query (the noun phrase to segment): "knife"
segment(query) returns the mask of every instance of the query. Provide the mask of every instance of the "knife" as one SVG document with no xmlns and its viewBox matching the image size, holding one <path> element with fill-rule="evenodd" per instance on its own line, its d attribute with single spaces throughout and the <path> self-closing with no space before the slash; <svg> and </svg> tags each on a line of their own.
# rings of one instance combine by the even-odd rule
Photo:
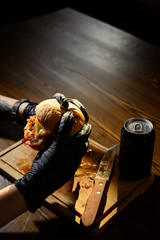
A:
<svg viewBox="0 0 160 240">
<path fill-rule="evenodd" d="M 94 224 L 98 211 L 101 200 L 107 183 L 108 183 L 113 166 L 118 145 L 117 144 L 108 149 L 102 158 L 94 181 L 94 186 L 92 191 L 86 203 L 85 209 L 83 215 L 82 213 L 81 221 L 82 225 L 86 227 L 88 227 Z"/>
</svg>

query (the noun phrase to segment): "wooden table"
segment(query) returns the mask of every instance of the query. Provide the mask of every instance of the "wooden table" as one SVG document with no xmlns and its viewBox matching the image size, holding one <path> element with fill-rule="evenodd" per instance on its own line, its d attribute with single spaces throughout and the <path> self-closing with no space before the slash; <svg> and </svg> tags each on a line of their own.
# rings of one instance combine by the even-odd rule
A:
<svg viewBox="0 0 160 240">
<path fill-rule="evenodd" d="M 91 138 L 108 147 L 120 142 L 120 131 L 125 121 L 132 117 L 143 117 L 152 121 L 156 132 L 155 148 L 153 160 L 153 172 L 156 176 L 154 183 L 150 189 L 128 206 L 110 227 L 100 235 L 98 239 L 160 239 L 159 227 L 160 203 L 159 189 L 160 179 L 160 149 L 159 145 L 160 141 L 160 70 L 160 49 L 109 25 L 70 9 L 63 9 L 37 18 L 1 27 L 0 32 L 0 94 L 19 99 L 23 97 L 39 102 L 50 97 L 56 92 L 60 92 L 69 97 L 77 98 L 84 104 L 88 111 L 92 128 Z M 56 239 L 81 239 L 89 239 L 84 233 L 78 230 L 43 206 L 34 214 L 27 212 L 0 229 L 0 237 L 27 239 L 38 239 L 42 237 Z M 23 131 L 21 127 L 6 122 L 0 125 L 0 151 L 22 138 Z M 6 186 L 10 182 L 0 175 L 0 188 Z"/>
</svg>

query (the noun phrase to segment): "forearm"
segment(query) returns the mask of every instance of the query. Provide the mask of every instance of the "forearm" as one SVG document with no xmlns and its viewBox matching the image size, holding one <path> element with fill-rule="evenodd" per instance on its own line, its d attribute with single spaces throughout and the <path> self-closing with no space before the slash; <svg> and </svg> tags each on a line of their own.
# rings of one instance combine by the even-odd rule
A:
<svg viewBox="0 0 160 240">
<path fill-rule="evenodd" d="M 0 227 L 4 226 L 6 224 L 17 217 L 23 213 L 27 210 L 28 210 L 28 205 L 24 197 L 23 196 L 15 186 L 13 183 L 12 185 L 10 185 L 1 190 L 0 191 Z"/>
<path fill-rule="evenodd" d="M 0 95 L 0 120 L 9 120 L 7 121 L 11 120 L 11 116 L 10 113 L 13 106 L 17 101 L 17 99 L 15 99 L 7 97 Z M 28 104 L 29 103 L 24 103 L 20 105 L 18 112 L 18 115 L 21 119 L 23 116 L 23 112 L 25 108 Z"/>
</svg>

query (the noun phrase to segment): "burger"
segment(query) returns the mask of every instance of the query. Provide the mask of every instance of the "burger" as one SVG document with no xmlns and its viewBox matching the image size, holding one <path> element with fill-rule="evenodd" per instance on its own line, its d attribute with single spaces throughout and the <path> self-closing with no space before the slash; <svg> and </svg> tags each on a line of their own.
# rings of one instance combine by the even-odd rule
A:
<svg viewBox="0 0 160 240">
<path fill-rule="evenodd" d="M 79 108 L 75 105 L 73 103 L 69 102 L 67 107 L 62 106 L 58 101 L 57 99 L 48 99 L 43 101 L 37 105 L 35 111 L 35 115 L 27 119 L 27 123 L 25 127 L 24 128 L 24 139 L 21 141 L 26 145 L 28 145 L 34 149 L 40 151 L 40 150 L 44 150 L 48 145 L 53 137 L 57 135 L 58 125 L 63 114 L 68 111 L 72 111 L 74 116 L 74 121 L 70 134 L 70 138 L 74 135 L 78 132 L 79 132 L 86 122 L 86 120 L 83 114 Z"/>
</svg>

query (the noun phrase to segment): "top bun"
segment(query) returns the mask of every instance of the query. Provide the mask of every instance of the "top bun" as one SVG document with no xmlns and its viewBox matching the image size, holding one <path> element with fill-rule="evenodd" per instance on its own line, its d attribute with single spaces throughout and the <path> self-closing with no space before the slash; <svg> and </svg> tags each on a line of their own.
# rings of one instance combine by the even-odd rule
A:
<svg viewBox="0 0 160 240">
<path fill-rule="evenodd" d="M 64 108 L 58 101 L 57 99 L 48 99 L 43 101 L 37 105 L 35 110 L 36 112 L 36 116 L 38 120 L 45 129 L 51 134 L 56 135 L 57 131 L 58 124 L 63 114 L 67 111 L 72 111 L 75 118 L 75 120 L 71 131 L 70 136 L 72 136 L 78 132 L 84 125 L 86 123 L 85 118 L 83 114 L 80 109 L 76 106 L 70 102 L 68 108 Z"/>
</svg>

